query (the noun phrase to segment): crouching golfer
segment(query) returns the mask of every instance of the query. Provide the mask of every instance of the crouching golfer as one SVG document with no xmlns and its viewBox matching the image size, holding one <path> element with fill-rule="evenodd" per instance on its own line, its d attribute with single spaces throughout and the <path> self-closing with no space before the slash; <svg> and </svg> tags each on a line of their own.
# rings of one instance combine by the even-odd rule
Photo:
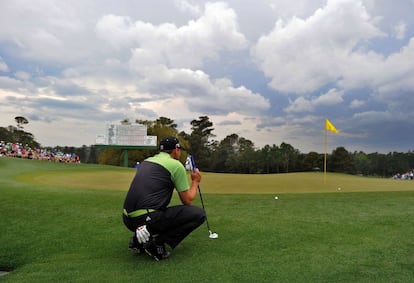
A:
<svg viewBox="0 0 414 283">
<path fill-rule="evenodd" d="M 166 249 L 165 243 L 173 249 L 188 235 L 205 221 L 206 215 L 202 208 L 191 205 L 196 196 L 198 186 L 201 180 L 200 171 L 191 172 L 191 187 L 189 184 L 186 171 L 182 163 L 178 160 L 181 154 L 181 147 L 177 138 L 173 137 L 166 137 L 161 140 L 158 154 L 143 161 L 140 166 L 131 184 L 124 203 L 123 220 L 126 227 L 135 233 L 129 242 L 129 247 L 140 252 L 145 252 L 158 261 L 168 258 L 170 254 Z M 174 189 L 178 192 L 182 205 L 168 206 L 171 200 Z"/>
</svg>

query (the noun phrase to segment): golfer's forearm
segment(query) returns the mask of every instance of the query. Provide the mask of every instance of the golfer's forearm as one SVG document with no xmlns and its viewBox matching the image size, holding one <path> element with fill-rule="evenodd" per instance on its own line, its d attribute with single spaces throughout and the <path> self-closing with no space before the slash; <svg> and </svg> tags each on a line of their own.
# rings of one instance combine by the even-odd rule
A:
<svg viewBox="0 0 414 283">
<path fill-rule="evenodd" d="M 197 181 L 192 181 L 191 190 L 192 198 L 194 199 L 196 197 L 198 186 L 199 186 L 199 182 Z"/>
<path fill-rule="evenodd" d="M 194 181 L 192 181 L 191 187 L 187 190 L 183 192 L 180 193 L 180 198 L 183 204 L 187 205 L 191 205 L 196 196 L 199 183 L 200 182 Z"/>
<path fill-rule="evenodd" d="M 196 181 L 192 181 L 192 184 L 190 189 L 189 192 L 190 203 L 189 204 L 193 203 L 192 202 L 195 198 L 197 193 L 197 189 L 199 184 L 200 183 Z"/>
</svg>

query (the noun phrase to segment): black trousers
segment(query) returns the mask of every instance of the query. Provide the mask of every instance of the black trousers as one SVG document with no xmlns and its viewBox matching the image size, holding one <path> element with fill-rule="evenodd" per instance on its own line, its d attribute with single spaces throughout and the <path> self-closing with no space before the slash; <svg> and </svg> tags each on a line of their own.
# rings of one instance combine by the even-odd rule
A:
<svg viewBox="0 0 414 283">
<path fill-rule="evenodd" d="M 206 218 L 205 211 L 201 208 L 196 206 L 182 205 L 168 207 L 168 209 L 155 211 L 138 217 L 133 218 L 123 215 L 123 220 L 126 227 L 130 230 L 135 233 L 136 228 L 142 225 L 146 224 L 149 231 L 154 237 L 157 244 L 167 244 L 173 249 L 187 236 L 204 222 Z"/>
</svg>

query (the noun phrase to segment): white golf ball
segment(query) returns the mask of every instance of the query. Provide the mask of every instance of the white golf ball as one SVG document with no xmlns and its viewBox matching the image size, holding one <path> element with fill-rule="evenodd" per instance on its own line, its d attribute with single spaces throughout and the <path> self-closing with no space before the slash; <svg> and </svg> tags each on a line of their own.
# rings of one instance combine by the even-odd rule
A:
<svg viewBox="0 0 414 283">
<path fill-rule="evenodd" d="M 341 190 L 340 186 L 339 188 L 338 186 L 338 190 Z"/>
<path fill-rule="evenodd" d="M 278 196 L 275 196 L 274 199 L 277 200 L 278 198 Z"/>
</svg>

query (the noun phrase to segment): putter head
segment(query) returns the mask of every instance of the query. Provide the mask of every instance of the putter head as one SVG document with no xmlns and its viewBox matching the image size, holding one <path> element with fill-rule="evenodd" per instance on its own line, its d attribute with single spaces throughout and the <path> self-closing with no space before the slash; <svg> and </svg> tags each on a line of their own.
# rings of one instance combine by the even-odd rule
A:
<svg viewBox="0 0 414 283">
<path fill-rule="evenodd" d="M 210 231 L 209 230 L 210 235 L 209 233 L 209 238 L 213 239 L 217 239 L 218 238 L 218 234 L 217 233 L 213 233 Z"/>
</svg>

